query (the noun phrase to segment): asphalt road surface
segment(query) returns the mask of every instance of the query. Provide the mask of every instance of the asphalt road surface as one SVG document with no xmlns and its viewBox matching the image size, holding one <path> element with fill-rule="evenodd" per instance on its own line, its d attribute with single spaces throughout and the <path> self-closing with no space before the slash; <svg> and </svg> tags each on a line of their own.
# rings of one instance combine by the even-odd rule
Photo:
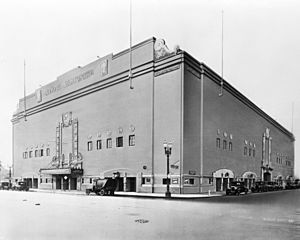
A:
<svg viewBox="0 0 300 240">
<path fill-rule="evenodd" d="M 0 240 L 13 239 L 19 240 L 68 239 L 178 239 L 201 239 L 205 240 L 216 239 L 224 239 L 233 240 L 248 239 L 279 240 L 300 239 L 300 227 L 299 223 L 300 211 L 300 190 L 286 190 L 286 191 L 208 198 L 196 200 L 173 200 L 109 196 L 102 197 L 94 195 L 89 196 L 31 192 L 0 191 Z"/>
</svg>

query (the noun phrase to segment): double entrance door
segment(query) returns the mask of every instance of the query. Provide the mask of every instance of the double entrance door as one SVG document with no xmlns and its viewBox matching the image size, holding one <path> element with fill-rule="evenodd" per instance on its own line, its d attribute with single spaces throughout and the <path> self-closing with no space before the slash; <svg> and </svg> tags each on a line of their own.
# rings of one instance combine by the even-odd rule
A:
<svg viewBox="0 0 300 240">
<path fill-rule="evenodd" d="M 57 176 L 56 179 L 56 189 L 65 190 L 77 190 L 77 177 L 72 177 L 69 175 L 65 175 L 67 176 Z"/>
<path fill-rule="evenodd" d="M 216 190 L 217 192 L 222 191 L 226 191 L 226 188 L 227 190 L 230 186 L 230 184 L 233 180 L 233 178 L 216 178 Z"/>
</svg>

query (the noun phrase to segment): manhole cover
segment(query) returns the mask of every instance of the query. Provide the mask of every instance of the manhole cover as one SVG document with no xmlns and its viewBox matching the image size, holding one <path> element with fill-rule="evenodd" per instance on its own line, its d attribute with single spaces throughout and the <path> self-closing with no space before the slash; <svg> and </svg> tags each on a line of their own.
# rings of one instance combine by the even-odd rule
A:
<svg viewBox="0 0 300 240">
<path fill-rule="evenodd" d="M 148 220 L 142 219 L 138 219 L 134 221 L 137 223 L 147 223 L 150 221 Z"/>
</svg>

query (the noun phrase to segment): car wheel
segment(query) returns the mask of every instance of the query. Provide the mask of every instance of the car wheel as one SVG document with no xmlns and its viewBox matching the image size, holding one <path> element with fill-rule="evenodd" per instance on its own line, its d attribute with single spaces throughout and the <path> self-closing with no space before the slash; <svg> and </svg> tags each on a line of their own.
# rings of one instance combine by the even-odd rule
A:
<svg viewBox="0 0 300 240">
<path fill-rule="evenodd" d="M 105 191 L 103 189 L 100 191 L 100 195 L 103 196 L 105 195 Z"/>
</svg>

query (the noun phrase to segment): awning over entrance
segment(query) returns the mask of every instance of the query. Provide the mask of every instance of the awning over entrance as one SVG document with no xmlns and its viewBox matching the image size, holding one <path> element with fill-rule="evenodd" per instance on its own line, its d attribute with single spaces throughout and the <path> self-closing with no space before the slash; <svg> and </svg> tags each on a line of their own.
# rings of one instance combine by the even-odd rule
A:
<svg viewBox="0 0 300 240">
<path fill-rule="evenodd" d="M 81 175 L 83 174 L 83 169 L 79 169 L 65 168 L 49 168 L 47 169 L 40 169 L 40 173 L 43 174 L 60 175 L 76 174 Z"/>
</svg>

